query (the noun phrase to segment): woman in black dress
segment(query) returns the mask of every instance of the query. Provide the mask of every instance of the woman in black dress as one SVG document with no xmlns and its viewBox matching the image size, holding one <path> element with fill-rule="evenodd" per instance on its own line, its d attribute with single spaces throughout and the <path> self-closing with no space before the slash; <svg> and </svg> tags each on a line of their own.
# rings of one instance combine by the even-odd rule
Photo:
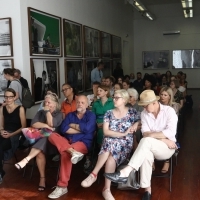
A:
<svg viewBox="0 0 200 200">
<path fill-rule="evenodd" d="M 9 89 L 6 89 L 4 94 L 5 102 L 5 106 L 1 106 L 0 111 L 0 183 L 2 183 L 5 173 L 3 169 L 3 163 L 2 165 L 3 160 L 7 160 L 12 157 L 13 154 L 19 145 L 19 138 L 22 128 L 26 128 L 26 121 L 25 112 L 23 107 L 16 104 L 15 103 L 16 91 L 11 88 L 7 88 Z"/>
<path fill-rule="evenodd" d="M 40 129 L 45 128 L 55 132 L 56 132 L 60 131 L 58 129 L 62 121 L 62 114 L 60 110 L 60 106 L 57 95 L 54 93 L 45 96 L 43 109 L 37 112 L 31 123 L 32 128 Z M 54 146 L 49 142 L 47 137 L 44 137 L 38 141 L 33 145 L 29 155 L 19 162 L 15 164 L 16 168 L 20 169 L 26 166 L 26 165 L 32 158 L 36 157 L 36 160 L 40 175 L 39 187 L 38 188 L 39 191 L 43 191 L 45 188 L 45 165 L 46 163 L 45 154 L 52 155 L 57 153 L 57 150 L 55 146 Z"/>
</svg>

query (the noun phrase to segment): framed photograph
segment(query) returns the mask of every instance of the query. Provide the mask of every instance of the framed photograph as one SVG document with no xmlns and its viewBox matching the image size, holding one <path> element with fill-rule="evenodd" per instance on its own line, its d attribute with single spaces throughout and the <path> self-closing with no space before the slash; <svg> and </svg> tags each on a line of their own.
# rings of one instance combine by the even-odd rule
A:
<svg viewBox="0 0 200 200">
<path fill-rule="evenodd" d="M 6 68 L 14 68 L 13 59 L 5 59 L 3 60 L 4 59 L 0 60 L 0 96 L 3 96 L 4 94 L 4 92 L 7 87 L 7 81 L 4 77 L 3 70 Z"/>
<path fill-rule="evenodd" d="M 103 71 L 102 69 L 103 73 L 103 77 L 111 76 L 112 74 L 112 65 L 111 60 L 103 60 L 104 66 Z"/>
<path fill-rule="evenodd" d="M 94 59 L 96 60 L 85 60 L 85 91 L 91 90 L 92 89 L 91 76 L 91 71 L 95 68 L 96 68 L 98 63 L 98 59 Z"/>
<path fill-rule="evenodd" d="M 72 21 L 66 20 L 68 19 L 63 19 L 63 23 L 64 41 L 64 56 L 67 57 L 82 57 L 82 25 L 78 23 L 76 23 Z"/>
<path fill-rule="evenodd" d="M 12 37 L 12 33 L 11 18 L 0 18 L 0 57 L 6 57 L 13 56 L 13 52 Z"/>
<path fill-rule="evenodd" d="M 65 79 L 66 83 L 68 83 L 78 91 L 78 93 L 80 93 L 84 91 L 84 80 L 83 65 L 83 61 L 81 60 L 65 60 Z"/>
<path fill-rule="evenodd" d="M 59 60 L 57 59 L 38 59 L 31 58 L 31 74 L 32 88 L 32 92 L 36 103 L 43 101 L 47 91 L 50 90 L 58 95 L 59 98 L 60 96 L 60 86 L 59 67 Z"/>
<path fill-rule="evenodd" d="M 83 30 L 84 34 L 84 54 L 86 58 L 91 57 L 96 58 L 100 57 L 100 31 L 96 29 L 91 28 L 86 26 L 85 25 Z"/>
<path fill-rule="evenodd" d="M 62 56 L 61 25 L 61 18 L 41 11 L 35 9 L 29 8 L 28 9 L 29 30 L 30 55 L 43 56 Z"/>
<path fill-rule="evenodd" d="M 106 58 L 110 59 L 111 57 L 111 35 L 107 33 L 103 32 L 101 32 L 101 56 L 102 58 Z"/>
<path fill-rule="evenodd" d="M 188 50 L 173 50 L 172 55 L 172 65 L 174 69 L 178 69 L 182 68 L 187 69 L 198 68 L 199 70 L 200 66 L 200 49 L 192 49 Z"/>
<path fill-rule="evenodd" d="M 122 51 L 121 37 L 116 36 L 112 35 L 112 58 L 115 59 L 121 59 Z"/>
<path fill-rule="evenodd" d="M 142 61 L 143 65 L 143 69 L 169 69 L 169 50 L 163 50 L 159 51 L 145 51 L 143 52 Z"/>
</svg>

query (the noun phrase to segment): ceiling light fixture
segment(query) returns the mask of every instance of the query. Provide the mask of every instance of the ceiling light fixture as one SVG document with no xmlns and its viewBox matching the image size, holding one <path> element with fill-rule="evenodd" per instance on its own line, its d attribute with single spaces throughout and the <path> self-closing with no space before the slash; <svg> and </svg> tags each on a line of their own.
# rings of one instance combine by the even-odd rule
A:
<svg viewBox="0 0 200 200">
<path fill-rule="evenodd" d="M 184 16 L 185 18 L 189 18 L 193 17 L 193 0 L 181 0 L 183 10 Z"/>
<path fill-rule="evenodd" d="M 153 16 L 142 3 L 140 0 L 125 0 L 128 2 L 138 11 L 140 12 L 142 16 L 143 16 L 150 20 L 154 20 L 156 18 L 154 17 Z"/>
</svg>

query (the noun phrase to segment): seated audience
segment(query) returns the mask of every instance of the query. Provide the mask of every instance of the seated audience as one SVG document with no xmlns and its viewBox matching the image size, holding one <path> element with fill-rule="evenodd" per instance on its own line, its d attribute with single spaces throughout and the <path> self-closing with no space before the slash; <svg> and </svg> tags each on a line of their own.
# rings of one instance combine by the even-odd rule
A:
<svg viewBox="0 0 200 200">
<path fill-rule="evenodd" d="M 64 96 L 66 99 L 62 102 L 61 107 L 61 112 L 63 113 L 63 117 L 64 119 L 66 115 L 70 112 L 72 112 L 76 110 L 76 93 L 75 89 L 71 87 L 72 86 L 67 83 L 65 83 L 62 85 L 62 89 L 61 91 L 63 92 Z"/>
<path fill-rule="evenodd" d="M 184 100 L 183 93 L 178 90 L 179 86 L 179 82 L 178 80 L 174 80 L 170 82 L 170 88 L 172 89 L 174 97 L 174 100 L 175 102 L 180 104 L 180 110 L 183 106 Z"/>
<path fill-rule="evenodd" d="M 177 117 L 180 109 L 180 104 L 175 102 L 174 103 L 173 93 L 172 89 L 169 87 L 163 87 L 160 92 L 160 99 L 159 101 L 161 104 L 171 106 L 175 111 L 177 115 Z M 169 160 L 166 160 L 161 171 L 161 173 L 167 173 L 169 168 L 170 162 L 169 164 Z"/>
<path fill-rule="evenodd" d="M 148 74 L 144 77 L 143 82 L 144 80 L 144 90 L 152 90 L 156 93 L 154 94 L 157 94 L 157 90 L 155 90 L 156 82 L 155 78 L 151 75 L 148 75 Z"/>
<path fill-rule="evenodd" d="M 22 105 L 22 86 L 18 79 L 17 80 L 14 76 L 14 69 L 8 68 L 4 68 L 3 73 L 6 80 L 10 81 L 9 89 L 10 88 L 12 88 L 16 93 L 14 100 L 15 100 L 15 104 L 20 105 Z"/>
<path fill-rule="evenodd" d="M 114 93 L 116 90 L 120 90 L 123 89 L 123 85 L 120 83 L 115 83 L 114 88 Z"/>
<path fill-rule="evenodd" d="M 117 83 L 118 83 L 122 84 L 123 80 L 123 77 L 121 76 L 117 79 Z"/>
<path fill-rule="evenodd" d="M 87 95 L 89 107 L 93 105 L 94 102 L 98 99 L 97 95 L 97 91 L 98 87 L 100 84 L 99 82 L 93 82 L 92 88 L 93 92 L 93 94 Z M 75 111 L 74 109 L 73 111 Z"/>
<path fill-rule="evenodd" d="M 164 74 L 162 74 L 161 79 L 160 85 L 162 89 L 163 86 L 167 86 L 169 83 L 167 81 L 167 76 Z"/>
<path fill-rule="evenodd" d="M 166 74 L 167 83 L 169 84 L 171 80 L 172 75 L 171 71 L 166 71 L 165 76 Z"/>
<path fill-rule="evenodd" d="M 106 79 L 103 77 L 101 80 L 101 84 L 104 85 L 106 85 Z"/>
<path fill-rule="evenodd" d="M 105 163 L 105 172 L 114 172 L 117 166 L 124 162 L 129 156 L 132 150 L 133 146 L 133 134 L 137 129 L 139 122 L 140 116 L 135 109 L 129 108 L 125 106 L 129 100 L 129 96 L 127 90 L 117 90 L 114 95 L 114 103 L 115 109 L 107 111 L 104 117 L 103 127 L 104 137 L 103 143 L 99 154 L 97 163 L 91 174 L 84 180 L 82 181 L 81 185 L 84 187 L 90 187 L 97 179 L 97 175 L 100 170 Z M 104 199 L 108 200 L 114 199 L 110 191 L 111 181 L 106 178 L 104 187 L 102 193 Z"/>
<path fill-rule="evenodd" d="M 129 175 L 133 170 L 136 171 L 140 168 L 140 187 L 145 188 L 145 192 L 142 199 L 147 200 L 151 200 L 151 187 L 152 165 L 155 159 L 168 159 L 174 154 L 176 147 L 177 149 L 175 136 L 176 134 L 177 120 L 177 116 L 173 108 L 169 106 L 164 106 L 158 102 L 159 99 L 152 90 L 144 90 L 140 96 L 140 100 L 138 104 L 144 107 L 141 117 L 142 131 L 143 137 L 129 162 L 127 166 L 118 172 L 114 173 L 105 173 L 105 177 L 109 179 L 114 182 L 120 183 L 126 183 Z M 133 175 L 133 184 L 137 185 L 136 179 L 136 175 Z"/>
<path fill-rule="evenodd" d="M 135 76 L 134 73 L 131 73 L 130 76 L 130 81 L 129 81 L 132 86 L 135 80 Z"/>
<path fill-rule="evenodd" d="M 38 129 L 47 129 L 52 131 L 59 132 L 59 127 L 62 122 L 62 113 L 60 110 L 60 106 L 57 95 L 54 93 L 45 96 L 44 105 L 43 109 L 37 112 L 35 116 L 31 122 L 31 127 Z M 29 155 L 19 162 L 15 164 L 15 167 L 20 170 L 20 169 L 24 168 L 29 161 L 36 156 L 36 160 L 40 175 L 40 178 L 38 190 L 41 191 L 45 190 L 45 164 L 46 162 L 45 155 L 53 155 L 57 153 L 57 151 L 55 147 L 49 142 L 47 137 L 44 137 L 39 140 L 33 145 Z"/>
<path fill-rule="evenodd" d="M 110 91 L 110 95 L 113 96 L 114 92 L 113 84 L 114 82 L 113 83 L 113 78 L 109 76 L 107 76 L 106 79 L 106 84 L 105 84 L 108 88 L 109 86 Z"/>
<path fill-rule="evenodd" d="M 126 80 L 124 80 L 122 84 L 123 85 L 123 89 L 126 90 L 128 90 L 130 86 L 130 82 Z"/>
<path fill-rule="evenodd" d="M 138 105 L 137 101 L 138 99 L 138 95 L 139 97 L 137 90 L 133 89 L 134 88 L 129 88 L 127 91 L 129 95 L 129 101 L 126 106 L 133 108 L 140 112 L 144 111 L 143 110 L 143 107 Z"/>
<path fill-rule="evenodd" d="M 108 111 L 106 110 L 110 110 L 114 108 L 114 105 L 113 100 L 110 96 L 109 89 L 107 86 L 100 85 L 98 88 L 97 94 L 100 99 L 99 99 L 96 101 L 94 103 L 92 107 L 92 112 L 94 112 L 96 116 L 96 120 L 98 129 L 97 134 L 97 142 L 99 145 L 99 147 L 102 143 L 103 137 L 104 136 L 103 131 L 103 120 L 104 114 Z"/>
<path fill-rule="evenodd" d="M 58 134 L 54 133 L 50 135 L 49 140 L 58 150 L 60 154 L 61 165 L 60 166 L 59 179 L 57 183 L 57 187 L 55 189 L 48 197 L 52 199 L 58 198 L 68 192 L 67 188 L 71 173 L 72 167 L 72 163 L 75 164 L 82 159 L 84 154 L 88 153 L 91 147 L 93 140 L 94 133 L 96 129 L 96 119 L 95 114 L 87 109 L 88 105 L 87 97 L 82 95 L 77 97 L 77 110 L 73 112 L 69 113 L 63 121 L 60 130 L 64 137 L 63 137 Z"/>
<path fill-rule="evenodd" d="M 23 107 L 16 104 L 15 102 L 16 92 L 11 88 L 9 88 L 5 90 L 4 94 L 5 102 L 5 106 L 0 107 L 0 184 L 2 183 L 5 172 L 3 169 L 3 161 L 8 159 L 12 157 L 13 154 L 19 145 L 19 139 L 21 132 L 22 128 L 26 128 L 26 120 L 25 111 Z"/>
</svg>

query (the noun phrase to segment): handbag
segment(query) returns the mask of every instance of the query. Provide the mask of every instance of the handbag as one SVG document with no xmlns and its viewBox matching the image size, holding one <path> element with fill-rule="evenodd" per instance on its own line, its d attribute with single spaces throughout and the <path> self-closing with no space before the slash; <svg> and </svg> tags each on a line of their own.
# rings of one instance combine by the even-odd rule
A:
<svg viewBox="0 0 200 200">
<path fill-rule="evenodd" d="M 30 127 L 26 127 L 28 128 L 24 128 L 23 127 L 22 132 L 25 137 L 29 142 L 29 144 L 32 144 L 36 142 L 40 139 L 44 137 L 46 137 L 50 136 L 51 133 L 53 133 L 53 131 L 49 129 L 46 128 L 38 129 Z"/>
</svg>

